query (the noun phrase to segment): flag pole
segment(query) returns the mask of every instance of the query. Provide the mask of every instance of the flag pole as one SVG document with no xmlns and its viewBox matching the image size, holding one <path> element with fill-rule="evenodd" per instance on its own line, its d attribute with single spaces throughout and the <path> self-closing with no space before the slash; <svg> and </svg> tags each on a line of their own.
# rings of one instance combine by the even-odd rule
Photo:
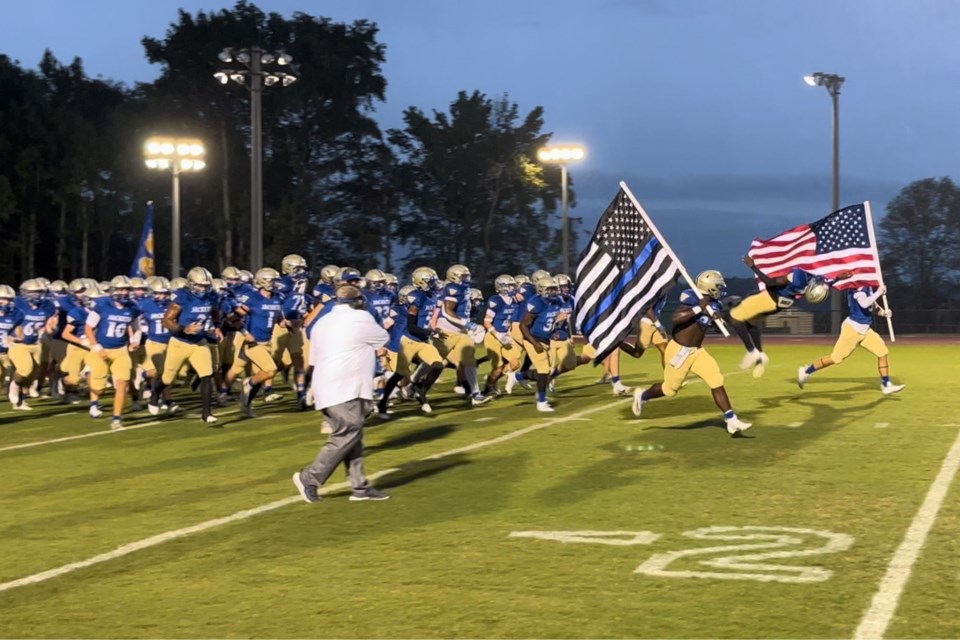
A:
<svg viewBox="0 0 960 640">
<path fill-rule="evenodd" d="M 868 235 L 873 255 L 877 265 L 878 280 L 881 286 L 885 286 L 881 269 L 875 235 L 870 202 L 865 200 L 864 206 L 867 222 Z M 895 342 L 895 336 L 892 324 L 892 318 L 886 317 L 887 324 L 891 342 Z M 888 301 L 886 292 L 882 296 L 884 310 L 890 308 Z"/>
<path fill-rule="evenodd" d="M 643 208 L 634 196 L 624 181 L 620 181 L 619 185 L 627 195 L 653 233 L 666 251 L 678 267 L 678 269 L 690 287 L 698 295 L 698 300 L 705 295 L 697 288 L 696 284 L 657 228 Z M 717 317 L 715 321 L 722 334 L 726 337 L 731 337 L 721 317 Z"/>
</svg>

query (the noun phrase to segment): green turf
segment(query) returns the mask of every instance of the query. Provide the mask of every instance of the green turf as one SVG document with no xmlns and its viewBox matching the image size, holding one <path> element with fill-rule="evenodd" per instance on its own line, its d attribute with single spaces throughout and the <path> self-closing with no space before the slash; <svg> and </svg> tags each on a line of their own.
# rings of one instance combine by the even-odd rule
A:
<svg viewBox="0 0 960 640">
<path fill-rule="evenodd" d="M 796 367 L 829 350 L 813 346 L 770 346 L 771 366 L 759 382 L 735 370 L 741 351 L 729 345 L 711 347 L 727 376 L 727 389 L 741 417 L 756 424 L 749 438 L 730 438 L 704 384 L 695 381 L 674 398 L 649 403 L 640 421 L 606 387 L 592 384 L 599 372 L 589 366 L 560 379 L 556 415 L 537 414 L 529 391 L 498 399 L 488 406 L 466 411 L 445 378 L 429 418 L 401 404 L 395 421 L 367 430 L 367 473 L 396 469 L 374 482 L 394 497 L 379 503 L 349 503 L 342 488 L 317 505 L 294 502 L 239 521 L 166 542 L 35 584 L 0 592 L 0 637 L 707 637 L 851 638 L 960 427 L 960 350 L 956 346 L 893 346 L 893 377 L 909 385 L 900 397 L 881 396 L 874 357 L 859 352 L 843 365 L 817 374 L 803 392 L 795 384 Z M 209 429 L 193 418 L 159 423 L 145 414 L 127 422 L 142 429 L 0 452 L 0 582 L 7 582 L 111 551 L 119 546 L 294 496 L 289 476 L 312 459 L 323 440 L 316 414 L 291 412 L 289 402 L 261 409 L 256 421 L 225 414 L 225 429 Z M 916 565 L 887 636 L 946 639 L 960 636 L 960 601 L 957 597 L 960 509 L 954 486 Z M 704 540 L 683 535 L 704 527 L 739 527 L 736 536 L 771 532 L 748 527 L 808 529 L 850 536 L 853 545 L 838 552 L 754 561 L 788 568 L 712 568 L 698 562 L 770 549 L 680 556 L 663 568 L 674 576 L 634 573 L 655 555 L 729 545 L 756 544 L 757 540 Z M 42 402 L 31 414 L 0 411 L 0 448 L 104 430 L 108 425 Z M 651 544 L 617 545 L 510 537 L 518 531 L 650 531 L 660 536 Z M 828 580 L 808 583 L 685 577 L 694 572 L 790 577 L 818 567 Z M 654 357 L 635 363 L 625 358 L 625 382 L 647 384 L 659 378 Z M 535 424 L 544 427 L 484 447 L 427 460 L 430 456 L 507 435 Z M 793 534 L 799 544 L 772 551 L 813 550 L 826 542 L 814 533 Z"/>
</svg>

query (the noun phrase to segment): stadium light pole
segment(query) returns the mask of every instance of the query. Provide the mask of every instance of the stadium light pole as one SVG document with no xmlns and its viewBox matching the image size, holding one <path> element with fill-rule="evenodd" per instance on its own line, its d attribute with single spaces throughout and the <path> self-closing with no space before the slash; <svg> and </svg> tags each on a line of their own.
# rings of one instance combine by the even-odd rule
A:
<svg viewBox="0 0 960 640">
<path fill-rule="evenodd" d="M 154 136 L 147 139 L 144 145 L 144 159 L 147 169 L 170 170 L 172 174 L 172 217 L 171 240 L 171 264 L 173 277 L 179 277 L 181 266 L 180 209 L 180 173 L 200 171 L 205 168 L 206 164 L 204 159 L 206 151 L 202 141 L 194 138 L 177 138 L 165 136 Z"/>
<path fill-rule="evenodd" d="M 565 145 L 563 146 L 553 146 L 541 148 L 538 152 L 538 158 L 541 162 L 559 164 L 561 168 L 562 225 L 562 233 L 563 273 L 570 276 L 569 253 L 569 221 L 568 162 L 581 160 L 585 155 L 585 148 L 579 145 Z"/>
<path fill-rule="evenodd" d="M 839 101 L 840 89 L 846 78 L 838 75 L 816 72 L 803 78 L 808 86 L 822 86 L 826 88 L 832 100 L 833 131 L 832 192 L 832 212 L 839 210 Z M 835 335 L 840 333 L 842 318 L 842 295 L 835 289 L 831 289 L 831 333 Z"/>
<path fill-rule="evenodd" d="M 270 52 L 254 46 L 248 49 L 225 48 L 217 55 L 220 61 L 227 64 L 238 63 L 239 67 L 223 68 L 214 73 L 214 77 L 222 84 L 226 85 L 231 81 L 242 85 L 250 91 L 251 97 L 251 226 L 250 269 L 254 271 L 263 266 L 263 208 L 262 185 L 262 119 L 261 100 L 263 88 L 279 84 L 285 88 L 298 80 L 297 76 L 287 72 L 269 70 L 270 66 L 275 64 L 281 67 L 289 66 L 294 58 L 283 51 Z"/>
</svg>

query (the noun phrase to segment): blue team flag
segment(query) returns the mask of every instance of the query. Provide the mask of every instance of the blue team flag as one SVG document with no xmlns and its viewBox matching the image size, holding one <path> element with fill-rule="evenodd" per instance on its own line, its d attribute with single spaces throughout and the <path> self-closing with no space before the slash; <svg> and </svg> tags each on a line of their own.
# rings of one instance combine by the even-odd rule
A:
<svg viewBox="0 0 960 640">
<path fill-rule="evenodd" d="M 135 277 L 146 278 L 155 275 L 154 250 L 154 206 L 152 201 L 148 203 L 147 212 L 143 229 L 137 252 L 130 269 L 130 278 Z"/>
</svg>

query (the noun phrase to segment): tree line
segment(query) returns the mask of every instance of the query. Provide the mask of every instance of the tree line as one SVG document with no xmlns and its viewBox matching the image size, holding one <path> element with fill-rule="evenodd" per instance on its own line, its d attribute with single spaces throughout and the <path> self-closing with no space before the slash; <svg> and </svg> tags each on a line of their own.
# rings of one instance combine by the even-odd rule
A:
<svg viewBox="0 0 960 640">
<path fill-rule="evenodd" d="M 382 70 L 387 54 L 376 24 L 363 20 L 345 24 L 300 12 L 286 18 L 241 0 L 230 9 L 192 14 L 181 10 L 162 38 L 142 38 L 145 57 L 162 71 L 153 82 L 128 85 L 87 75 L 80 58 L 66 64 L 47 52 L 34 71 L 0 53 L 0 281 L 15 285 L 27 277 L 67 278 L 85 275 L 101 279 L 127 271 L 136 249 L 148 199 L 156 198 L 157 272 L 169 275 L 170 174 L 143 167 L 142 142 L 151 134 L 199 137 L 206 141 L 208 169 L 198 175 L 181 175 L 183 265 L 244 266 L 249 254 L 250 150 L 250 95 L 242 85 L 219 85 L 211 75 L 222 66 L 216 56 L 225 46 L 255 46 L 292 54 L 299 82 L 263 91 L 264 261 L 276 265 L 286 253 L 301 253 L 313 266 L 331 263 L 380 267 L 401 273 L 411 263 L 471 265 L 479 282 L 488 283 L 500 272 L 517 273 L 535 267 L 560 270 L 560 168 L 536 162 L 536 150 L 550 142 L 541 106 L 523 114 L 507 95 L 491 97 L 477 91 L 460 91 L 445 110 L 405 109 L 401 128 L 382 131 L 373 116 L 388 84 Z M 960 189 L 948 178 L 929 178 L 909 184 L 888 206 L 878 230 L 885 271 L 898 304 L 930 309 L 956 306 L 960 271 Z M 576 264 L 576 242 L 572 242 L 570 262 Z M 580 219 L 571 218 L 573 239 Z"/>
</svg>

